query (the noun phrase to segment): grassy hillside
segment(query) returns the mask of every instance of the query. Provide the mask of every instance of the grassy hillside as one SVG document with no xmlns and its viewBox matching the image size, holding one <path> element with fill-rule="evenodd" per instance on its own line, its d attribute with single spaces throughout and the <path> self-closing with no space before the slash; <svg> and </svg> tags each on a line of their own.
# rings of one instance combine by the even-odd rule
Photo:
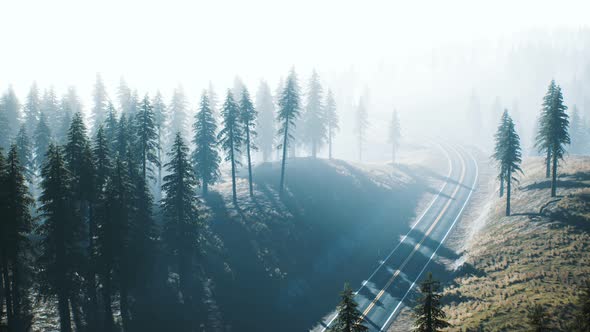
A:
<svg viewBox="0 0 590 332">
<path fill-rule="evenodd" d="M 481 328 L 486 331 L 517 331 L 526 330 L 526 310 L 533 303 L 539 303 L 546 307 L 550 315 L 554 329 L 566 331 L 565 323 L 571 321 L 572 304 L 575 300 L 577 288 L 590 272 L 590 258 L 588 254 L 590 245 L 590 157 L 569 157 L 562 165 L 557 200 L 550 197 L 550 182 L 544 178 L 544 165 L 541 158 L 528 158 L 523 167 L 525 174 L 514 193 L 512 204 L 514 216 L 504 217 L 504 199 L 495 198 L 489 207 L 483 207 L 481 216 L 472 216 L 473 222 L 484 221 L 483 225 L 466 248 L 466 261 L 457 272 L 457 276 L 444 291 L 447 301 L 451 302 L 445 309 L 454 325 L 453 331 L 476 331 Z"/>
</svg>

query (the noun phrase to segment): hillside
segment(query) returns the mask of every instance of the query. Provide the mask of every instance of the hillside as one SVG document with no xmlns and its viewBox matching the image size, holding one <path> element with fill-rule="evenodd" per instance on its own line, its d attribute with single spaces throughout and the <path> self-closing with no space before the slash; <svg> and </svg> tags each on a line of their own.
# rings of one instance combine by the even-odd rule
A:
<svg viewBox="0 0 590 332">
<path fill-rule="evenodd" d="M 541 158 L 528 158 L 522 167 L 525 173 L 513 195 L 513 216 L 507 217 L 503 216 L 505 200 L 497 197 L 497 191 L 487 190 L 488 197 L 492 196 L 491 204 L 480 204 L 481 215 L 471 214 L 467 223 L 479 230 L 464 249 L 463 263 L 457 271 L 455 279 L 448 282 L 444 292 L 448 304 L 445 309 L 454 325 L 453 331 L 476 331 L 479 327 L 486 331 L 520 331 L 526 329 L 526 310 L 532 303 L 546 306 L 555 330 L 567 330 L 565 324 L 570 318 L 578 286 L 587 277 L 590 270 L 590 258 L 588 254 L 590 245 L 590 158 L 573 156 L 566 159 L 562 164 L 557 200 L 550 197 L 550 182 L 544 178 L 544 165 Z M 490 187 L 497 189 L 497 185 L 492 183 L 494 177 L 489 177 Z"/>
</svg>

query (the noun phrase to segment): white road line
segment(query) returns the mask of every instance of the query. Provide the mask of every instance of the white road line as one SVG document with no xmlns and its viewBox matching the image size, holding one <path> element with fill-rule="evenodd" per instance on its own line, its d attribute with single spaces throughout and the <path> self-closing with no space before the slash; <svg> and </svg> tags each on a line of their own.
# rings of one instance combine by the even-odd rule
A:
<svg viewBox="0 0 590 332">
<path fill-rule="evenodd" d="M 399 302 L 380 330 L 380 331 L 384 331 L 395 314 L 401 305 L 426 269 L 428 265 L 435 255 L 437 251 L 442 245 L 445 240 L 453 228 L 455 224 L 461 216 L 464 209 L 469 201 L 471 196 L 473 192 L 478 179 L 479 174 L 478 166 L 476 161 L 472 154 L 465 150 L 461 148 L 463 150 L 470 156 L 475 166 L 476 172 L 475 177 L 468 196 L 458 214 L 448 230 L 439 244 L 432 254 L 427 262 L 422 269 L 417 277 L 411 285 L 408 290 L 403 297 Z"/>
<path fill-rule="evenodd" d="M 439 142 L 439 147 L 443 152 L 447 158 L 449 171 L 447 175 L 447 178 L 441 187 L 437 194 L 432 200 L 428 206 L 417 220 L 411 227 L 409 231 L 403 236 L 401 241 L 394 248 L 369 277 L 368 279 L 362 282 L 361 286 L 355 293 L 355 295 L 359 293 L 371 279 L 380 269 L 407 238 L 414 229 L 421 221 L 426 214 L 427 214 L 434 203 L 440 196 L 442 192 L 446 187 L 450 179 L 451 174 L 453 169 L 451 159 L 449 153 L 444 149 Z M 337 317 L 337 312 L 334 316 L 320 332 L 325 332 Z"/>
</svg>

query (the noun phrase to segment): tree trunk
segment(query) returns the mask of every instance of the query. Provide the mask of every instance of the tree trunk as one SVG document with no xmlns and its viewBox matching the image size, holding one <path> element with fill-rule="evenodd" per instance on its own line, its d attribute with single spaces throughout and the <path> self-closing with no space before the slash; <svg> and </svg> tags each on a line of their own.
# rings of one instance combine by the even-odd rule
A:
<svg viewBox="0 0 590 332">
<path fill-rule="evenodd" d="M 3 252 L 2 259 L 2 263 L 3 271 L 2 269 L 4 284 L 4 291 L 5 295 L 4 296 L 6 300 L 7 323 L 10 331 L 12 330 L 14 325 L 13 308 L 10 280 L 8 270 L 8 261 L 7 254 Z"/>
<path fill-rule="evenodd" d="M 80 311 L 81 306 L 78 300 L 77 296 L 73 295 L 75 296 L 70 297 L 69 302 L 70 302 L 71 310 L 73 314 L 73 319 L 76 332 L 81 332 L 85 331 L 85 327 L 83 323 L 81 309 Z M 70 325 L 71 327 L 71 322 Z"/>
<path fill-rule="evenodd" d="M 509 169 L 507 173 L 506 186 L 506 216 L 510 216 L 511 211 L 510 213 L 511 208 L 510 204 L 511 196 L 511 172 Z"/>
<path fill-rule="evenodd" d="M 504 193 L 504 177 L 502 174 L 500 177 L 500 182 L 499 197 L 503 197 Z"/>
<path fill-rule="evenodd" d="M 230 137 L 230 147 L 231 151 L 230 152 L 231 166 L 232 186 L 232 190 L 233 200 L 234 204 L 237 203 L 237 192 L 236 188 L 235 163 L 234 148 L 233 135 L 231 139 Z"/>
<path fill-rule="evenodd" d="M 3 271 L 3 267 L 0 263 L 0 321 L 3 321 L 4 315 L 4 293 L 5 289 Z"/>
<path fill-rule="evenodd" d="M 110 272 L 106 272 L 105 277 L 103 281 L 102 296 L 103 300 L 104 320 L 104 325 L 105 331 L 110 332 L 114 332 L 114 320 L 112 308 L 112 303 L 111 296 L 112 292 L 111 281 L 111 277 Z"/>
<path fill-rule="evenodd" d="M 12 301 L 14 325 L 16 331 L 24 331 L 24 314 L 22 311 L 23 308 L 20 296 L 20 284 L 19 286 L 20 276 L 17 260 L 15 256 L 12 261 L 12 284 L 11 288 L 13 296 Z"/>
<path fill-rule="evenodd" d="M 249 175 L 249 190 L 250 196 L 253 196 L 253 192 L 252 175 L 251 159 L 250 142 L 250 133 L 248 128 L 246 128 L 246 134 L 247 154 L 248 169 Z"/>
<path fill-rule="evenodd" d="M 120 307 L 123 330 L 125 332 L 131 331 L 130 330 L 130 321 L 128 301 L 128 293 L 127 286 L 125 281 L 121 281 L 120 294 Z"/>
<path fill-rule="evenodd" d="M 279 193 L 282 195 L 284 188 L 284 186 L 285 164 L 287 155 L 287 151 L 288 131 L 288 126 L 289 124 L 287 120 L 286 122 L 283 141 L 283 153 L 281 167 L 281 173 L 279 189 Z"/>
<path fill-rule="evenodd" d="M 548 178 L 550 177 L 550 173 L 551 165 L 550 167 L 551 159 L 551 153 L 549 148 L 547 149 L 546 162 L 546 178 Z"/>
<path fill-rule="evenodd" d="M 71 325 L 71 321 L 69 303 L 67 293 L 65 289 L 62 285 L 58 295 L 58 308 L 60 320 L 60 332 L 71 332 L 72 330 Z M 64 283 L 63 279 L 61 282 Z"/>
<path fill-rule="evenodd" d="M 85 209 L 87 212 L 89 232 L 88 237 L 89 244 L 88 251 L 88 267 L 87 276 L 88 280 L 86 285 L 88 294 L 89 307 L 89 311 L 87 314 L 88 319 L 87 324 L 90 331 L 97 331 L 97 314 L 98 308 L 96 286 L 96 276 L 94 263 L 94 230 L 95 228 L 93 214 L 93 210 L 90 202 L 86 201 L 85 203 Z"/>
<path fill-rule="evenodd" d="M 557 184 L 557 166 L 558 162 L 557 161 L 557 157 L 554 155 L 552 156 L 553 160 L 552 174 L 551 189 L 551 197 L 555 197 L 556 196 Z"/>
</svg>

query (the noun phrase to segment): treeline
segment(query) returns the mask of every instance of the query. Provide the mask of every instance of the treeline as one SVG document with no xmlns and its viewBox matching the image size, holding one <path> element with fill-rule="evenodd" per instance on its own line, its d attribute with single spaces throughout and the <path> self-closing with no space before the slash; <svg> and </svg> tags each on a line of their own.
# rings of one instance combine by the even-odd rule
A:
<svg viewBox="0 0 590 332">
<path fill-rule="evenodd" d="M 109 98 L 99 75 L 94 89 L 91 130 L 85 124 L 80 100 L 73 88 L 59 101 L 50 88 L 40 98 L 38 88 L 34 84 L 21 111 L 21 106 L 11 88 L 2 98 L 0 113 L 0 134 L 7 149 L 0 152 L 0 247 L 1 269 L 0 322 L 6 321 L 11 331 L 27 331 L 35 319 L 32 308 L 37 300 L 56 305 L 61 331 L 158 331 L 162 330 L 197 331 L 204 320 L 200 262 L 210 241 L 198 193 L 206 197 L 209 187 L 220 179 L 221 158 L 231 165 L 233 200 L 237 203 L 236 172 L 242 161 L 247 163 L 250 196 L 253 194 L 252 151 L 261 148 L 263 159 L 269 160 L 277 147 L 282 154 L 282 165 L 279 192 L 285 187 L 285 161 L 297 139 L 305 143 L 314 157 L 326 143 L 330 152 L 338 121 L 335 104 L 331 91 L 324 95 L 318 74 L 313 73 L 304 100 L 295 71 L 291 72 L 274 99 L 266 82 L 262 82 L 254 102 L 245 86 L 228 91 L 219 110 L 216 96 L 212 89 L 203 92 L 189 131 L 187 99 L 181 89 L 175 90 L 170 104 L 166 105 L 158 92 L 152 99 L 146 94 L 141 100 L 123 82 L 118 91 L 118 108 Z"/>
</svg>

